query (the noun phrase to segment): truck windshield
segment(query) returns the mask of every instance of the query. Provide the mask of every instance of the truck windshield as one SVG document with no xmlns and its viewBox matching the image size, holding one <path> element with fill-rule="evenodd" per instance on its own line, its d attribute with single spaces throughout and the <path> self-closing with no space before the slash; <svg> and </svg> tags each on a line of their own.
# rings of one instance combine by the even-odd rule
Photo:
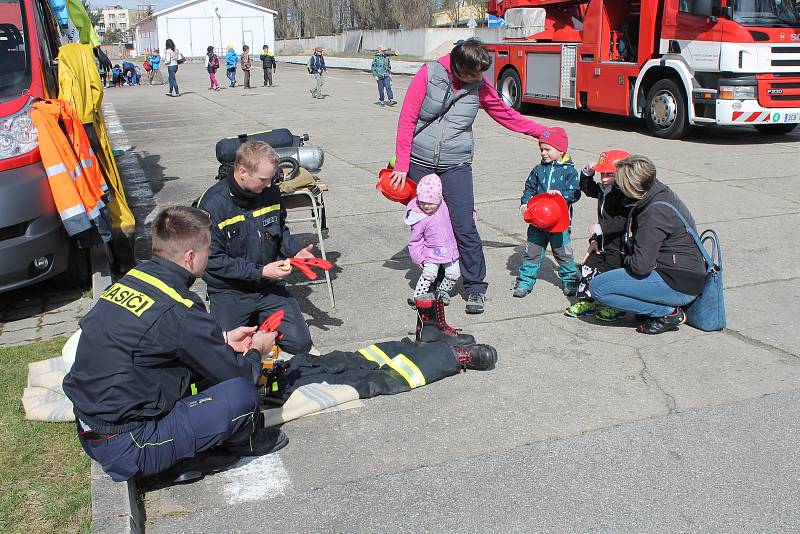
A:
<svg viewBox="0 0 800 534">
<path fill-rule="evenodd" d="M 780 27 L 800 27 L 800 17 L 796 0 L 734 0 L 734 20 L 745 26 Z"/>
<path fill-rule="evenodd" d="M 27 33 L 26 22 L 22 0 L 0 0 L 0 102 L 5 102 L 19 97 L 30 87 L 31 79 L 31 69 L 30 60 L 27 49 Z"/>
</svg>

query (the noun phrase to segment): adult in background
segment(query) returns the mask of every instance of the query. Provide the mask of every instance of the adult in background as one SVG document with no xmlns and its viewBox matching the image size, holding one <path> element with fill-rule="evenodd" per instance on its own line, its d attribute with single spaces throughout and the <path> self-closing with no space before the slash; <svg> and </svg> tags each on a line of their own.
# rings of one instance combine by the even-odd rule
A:
<svg viewBox="0 0 800 534">
<path fill-rule="evenodd" d="M 199 198 L 198 207 L 210 213 L 213 222 L 211 253 L 205 277 L 208 287 L 211 314 L 224 329 L 263 322 L 268 316 L 281 308 L 286 314 L 280 328 L 282 338 L 278 343 L 284 350 L 293 354 L 306 353 L 311 347 L 310 332 L 297 302 L 286 290 L 284 280 L 290 273 L 291 269 L 283 270 L 284 258 L 299 257 L 312 258 L 312 245 L 303 248 L 297 244 L 286 226 L 286 214 L 279 189 L 272 181 L 279 163 L 279 157 L 266 142 L 244 142 L 237 151 L 232 174 L 216 183 Z"/>
<path fill-rule="evenodd" d="M 321 89 L 325 82 L 323 76 L 327 69 L 325 64 L 324 55 L 324 49 L 321 47 L 316 47 L 314 52 L 309 59 L 307 66 L 308 72 L 313 76 L 316 83 L 315 88 L 310 90 L 313 98 L 324 99 Z"/>
<path fill-rule="evenodd" d="M 545 131 L 545 127 L 526 118 L 505 104 L 483 74 L 491 67 L 491 56 L 479 40 L 473 38 L 457 43 L 450 54 L 442 57 L 436 62 L 423 66 L 414 77 L 406 93 L 397 128 L 396 160 L 392 183 L 402 188 L 407 177 L 416 182 L 427 174 L 434 173 L 440 176 L 443 187 L 443 196 L 449 208 L 453 228 L 458 242 L 466 302 L 466 313 L 482 314 L 485 308 L 486 268 L 482 242 L 473 217 L 474 205 L 472 163 L 474 148 L 472 126 L 479 108 L 483 108 L 495 121 L 510 130 L 537 138 Z"/>
<path fill-rule="evenodd" d="M 151 70 L 148 77 L 149 83 L 151 85 L 153 85 L 153 81 L 156 76 L 158 77 L 159 85 L 163 85 L 164 83 L 160 68 L 161 61 L 161 57 L 158 49 L 154 49 L 153 53 L 148 57 L 148 61 L 151 66 Z"/>
<path fill-rule="evenodd" d="M 260 59 L 262 63 L 264 80 L 263 86 L 273 87 L 273 73 L 276 68 L 276 61 L 273 54 L 269 51 L 269 46 L 265 44 L 263 47 Z"/>
<path fill-rule="evenodd" d="M 394 99 L 391 84 L 391 66 L 390 59 L 385 53 L 385 46 L 379 45 L 375 53 L 371 66 L 371 72 L 378 85 L 379 100 L 374 103 L 382 107 L 386 104 L 393 107 L 398 102 Z M 384 91 L 388 98 L 388 102 L 384 102 Z"/>
<path fill-rule="evenodd" d="M 241 56 L 240 61 L 244 75 L 244 89 L 250 89 L 250 78 L 252 63 L 248 45 L 242 45 L 243 52 Z"/>
<path fill-rule="evenodd" d="M 706 271 L 704 259 L 694 240 L 674 211 L 662 202 L 671 204 L 681 213 L 692 227 L 696 225 L 688 208 L 670 188 L 656 179 L 656 168 L 648 158 L 637 154 L 617 162 L 617 184 L 625 196 L 635 200 L 627 221 L 625 239 L 623 245 L 624 267 L 596 275 L 590 283 L 590 291 L 596 301 L 602 305 L 635 313 L 640 320 L 637 331 L 647 334 L 657 334 L 675 329 L 686 320 L 682 307 L 690 303 L 702 292 L 705 282 Z"/>
<path fill-rule="evenodd" d="M 238 56 L 235 51 L 232 45 L 229 45 L 226 56 L 226 74 L 229 81 L 229 87 L 235 87 L 236 83 L 236 66 L 238 62 Z"/>
<path fill-rule="evenodd" d="M 203 301 L 189 288 L 197 277 L 202 276 L 209 256 L 211 220 L 202 210 L 180 206 L 164 209 L 152 224 L 152 260 L 143 262 L 105 290 L 89 313 L 80 322 L 82 330 L 73 366 L 63 381 L 63 391 L 73 403 L 79 440 L 86 453 L 100 464 L 115 482 L 155 475 L 214 447 L 229 457 L 263 455 L 283 447 L 289 441 L 282 432 L 264 428 L 259 411 L 260 396 L 256 386 L 261 375 L 262 355 L 269 354 L 276 335 L 255 331 L 255 327 L 223 332 L 206 311 Z"/>
<path fill-rule="evenodd" d="M 176 78 L 176 74 L 179 66 L 178 60 L 180 56 L 172 39 L 167 39 L 165 45 L 165 54 L 164 61 L 167 66 L 168 72 L 169 91 L 166 96 L 175 97 L 179 97 L 180 94 Z"/>
</svg>

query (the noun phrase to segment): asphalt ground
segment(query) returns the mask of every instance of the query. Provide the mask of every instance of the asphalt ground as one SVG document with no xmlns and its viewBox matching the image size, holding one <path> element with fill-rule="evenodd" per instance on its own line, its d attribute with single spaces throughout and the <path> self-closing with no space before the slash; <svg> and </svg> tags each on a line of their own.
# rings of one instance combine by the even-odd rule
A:
<svg viewBox="0 0 800 534">
<path fill-rule="evenodd" d="M 448 307 L 448 321 L 498 348 L 499 362 L 496 371 L 464 373 L 409 393 L 366 401 L 364 407 L 301 419 L 283 426 L 291 441 L 287 449 L 193 484 L 146 495 L 149 532 L 347 531 L 752 532 L 800 531 L 797 488 L 798 321 L 793 313 L 800 291 L 800 270 L 793 235 L 800 227 L 800 132 L 772 139 L 749 129 L 696 129 L 682 142 L 653 138 L 639 122 L 605 115 L 534 108 L 526 110 L 533 120 L 567 129 L 573 158 L 580 167 L 606 149 L 619 148 L 651 156 L 662 179 L 689 205 L 701 230 L 710 227 L 719 231 L 725 255 L 725 289 L 729 329 L 707 334 L 688 327 L 652 338 L 635 333 L 632 319 L 609 325 L 562 316 L 568 301 L 561 293 L 550 254 L 533 293 L 523 300 L 510 297 L 526 236 L 517 210 L 525 178 L 539 159 L 535 140 L 506 131 L 482 112 L 476 121 L 475 198 L 488 266 L 487 313 L 467 317 L 460 296 Z M 188 64 L 178 71 L 181 98 L 167 98 L 163 87 L 113 88 L 106 92 L 154 193 L 158 208 L 191 202 L 213 183 L 216 167 L 213 144 L 222 137 L 280 127 L 308 133 L 327 153 L 321 176 L 331 189 L 325 196 L 330 230 L 325 247 L 337 267 L 333 279 L 338 308 L 332 314 L 324 286 L 293 279 L 292 288 L 308 318 L 315 344 L 321 351 L 356 348 L 372 341 L 401 338 L 413 330 L 415 315 L 405 302 L 419 274 L 406 253 L 407 234 L 399 205 L 387 202 L 374 188 L 377 172 L 393 154 L 398 108 L 379 108 L 374 80 L 364 72 L 329 71 L 324 100 L 311 99 L 312 80 L 303 67 L 278 65 L 275 88 L 208 90 L 207 76 L 200 65 Z M 585 198 L 576 203 L 573 230 L 577 260 L 582 256 L 597 203 Z M 312 226 L 297 224 L 291 229 L 303 242 L 317 242 Z M 396 77 L 393 84 L 400 102 L 410 77 Z"/>
</svg>

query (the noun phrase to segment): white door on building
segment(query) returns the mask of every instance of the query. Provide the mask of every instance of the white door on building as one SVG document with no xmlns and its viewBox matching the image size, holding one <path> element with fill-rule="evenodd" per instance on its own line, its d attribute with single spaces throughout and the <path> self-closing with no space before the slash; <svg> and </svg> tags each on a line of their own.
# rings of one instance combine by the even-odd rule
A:
<svg viewBox="0 0 800 534">
<path fill-rule="evenodd" d="M 243 30 L 242 35 L 242 41 L 243 39 L 242 45 L 248 45 L 250 48 L 251 55 L 255 49 L 254 47 L 253 32 L 249 30 Z"/>
</svg>

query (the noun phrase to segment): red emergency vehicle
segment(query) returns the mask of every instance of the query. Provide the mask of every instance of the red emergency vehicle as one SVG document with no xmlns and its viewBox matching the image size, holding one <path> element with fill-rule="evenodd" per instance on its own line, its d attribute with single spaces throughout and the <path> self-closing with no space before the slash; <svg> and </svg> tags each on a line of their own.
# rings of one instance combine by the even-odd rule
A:
<svg viewBox="0 0 800 534">
<path fill-rule="evenodd" d="M 26 286 L 60 274 L 64 286 L 80 285 L 89 279 L 88 255 L 66 234 L 55 205 L 38 149 L 38 135 L 28 113 L 34 98 L 58 97 L 57 59 L 60 38 L 52 12 L 45 0 L 0 0 L 0 293 Z"/>
<path fill-rule="evenodd" d="M 524 102 L 644 118 L 651 132 L 662 138 L 681 138 L 690 125 L 752 126 L 766 134 L 786 134 L 800 124 L 800 17 L 796 0 L 488 0 L 488 12 L 509 22 L 505 40 L 487 46 L 494 54 L 494 64 L 488 75 L 506 101 L 518 110 Z"/>
</svg>

